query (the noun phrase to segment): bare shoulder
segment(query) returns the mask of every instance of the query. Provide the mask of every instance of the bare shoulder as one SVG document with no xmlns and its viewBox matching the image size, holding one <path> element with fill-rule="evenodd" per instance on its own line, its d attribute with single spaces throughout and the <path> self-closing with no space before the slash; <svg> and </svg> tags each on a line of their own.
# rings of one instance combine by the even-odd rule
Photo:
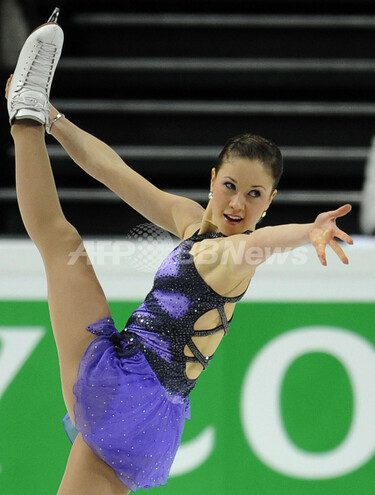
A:
<svg viewBox="0 0 375 495">
<path fill-rule="evenodd" d="M 183 239 L 185 240 L 189 238 L 196 232 L 200 229 L 201 223 L 201 219 L 198 220 L 188 225 L 184 232 Z"/>
<path fill-rule="evenodd" d="M 200 226 L 205 210 L 201 205 L 194 201 L 187 198 L 178 197 L 174 203 L 172 209 L 172 214 L 178 235 L 179 239 L 185 239 L 191 236 Z"/>
<path fill-rule="evenodd" d="M 247 236 L 235 235 L 223 238 L 207 239 L 195 244 L 190 252 L 194 257 L 194 263 L 198 272 L 208 285 L 221 295 L 228 297 L 234 297 L 243 293 L 246 289 L 255 271 L 255 266 L 249 267 L 244 271 L 242 262 L 245 251 L 245 247 L 244 242 Z"/>
</svg>

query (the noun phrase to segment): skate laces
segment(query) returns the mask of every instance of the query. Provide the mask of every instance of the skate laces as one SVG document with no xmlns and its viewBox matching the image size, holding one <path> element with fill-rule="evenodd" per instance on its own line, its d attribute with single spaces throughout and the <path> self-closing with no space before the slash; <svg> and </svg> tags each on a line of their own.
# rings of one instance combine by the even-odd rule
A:
<svg viewBox="0 0 375 495">
<path fill-rule="evenodd" d="M 12 111 L 15 111 L 26 108 L 33 109 L 41 111 L 48 116 L 49 112 L 49 107 L 47 98 L 42 99 L 38 99 L 32 96 L 28 96 L 24 94 L 19 95 L 15 95 L 11 102 L 12 107 Z"/>
<path fill-rule="evenodd" d="M 33 52 L 36 52 L 32 61 L 29 67 L 25 69 L 26 73 L 22 74 L 23 76 L 22 80 L 17 81 L 17 86 L 24 89 L 28 89 L 40 92 L 44 92 L 47 97 L 49 93 L 49 84 L 53 74 L 54 66 L 54 60 L 57 52 L 57 48 L 55 45 L 38 41 L 34 46 Z"/>
</svg>

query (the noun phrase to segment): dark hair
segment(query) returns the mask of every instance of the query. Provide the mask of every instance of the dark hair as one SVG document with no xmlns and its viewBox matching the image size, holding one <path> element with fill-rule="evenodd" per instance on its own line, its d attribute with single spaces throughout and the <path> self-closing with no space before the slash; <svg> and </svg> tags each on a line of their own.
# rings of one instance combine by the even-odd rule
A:
<svg viewBox="0 0 375 495">
<path fill-rule="evenodd" d="M 275 143 L 259 136 L 250 134 L 243 134 L 231 138 L 226 142 L 217 160 L 215 168 L 216 172 L 218 172 L 224 162 L 236 158 L 246 158 L 252 160 L 259 160 L 271 173 L 274 180 L 273 189 L 276 189 L 283 172 L 283 161 L 281 153 Z"/>
</svg>

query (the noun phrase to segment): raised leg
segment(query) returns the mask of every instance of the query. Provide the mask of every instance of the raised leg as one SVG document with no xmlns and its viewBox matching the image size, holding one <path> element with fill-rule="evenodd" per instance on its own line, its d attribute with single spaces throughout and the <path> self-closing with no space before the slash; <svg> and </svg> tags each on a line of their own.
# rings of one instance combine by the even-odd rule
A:
<svg viewBox="0 0 375 495">
<path fill-rule="evenodd" d="M 111 314 L 104 294 L 88 258 L 80 256 L 74 264 L 68 264 L 71 259 L 70 254 L 78 249 L 82 243 L 82 239 L 74 227 L 66 220 L 59 202 L 44 140 L 44 130 L 42 126 L 30 120 L 21 120 L 12 125 L 12 134 L 15 143 L 17 196 L 21 214 L 26 230 L 42 255 L 48 283 L 48 300 L 52 326 L 58 350 L 63 394 L 69 414 L 74 422 L 73 407 L 75 400 L 72 390 L 75 381 L 80 360 L 85 349 L 94 336 L 86 330 L 86 325 Z"/>
<path fill-rule="evenodd" d="M 83 255 L 82 240 L 77 231 L 65 218 L 60 205 L 44 140 L 44 124 L 48 123 L 49 104 L 48 99 L 53 75 L 62 49 L 63 31 L 53 22 L 36 29 L 27 39 L 21 51 L 13 77 L 9 79 L 6 89 L 8 100 L 8 111 L 15 145 L 17 197 L 21 214 L 26 230 L 42 255 L 48 283 L 48 300 L 52 326 L 58 350 L 62 388 L 67 409 L 74 423 L 74 398 L 73 389 L 80 361 L 87 346 L 95 337 L 86 330 L 88 324 L 110 315 L 108 304 L 87 255 Z M 87 494 L 126 495 L 130 492 L 117 478 L 113 470 L 103 461 L 99 459 L 83 441 L 79 434 L 73 445 L 66 471 L 59 490 L 59 494 Z M 80 256 L 71 258 L 78 248 Z"/>
</svg>

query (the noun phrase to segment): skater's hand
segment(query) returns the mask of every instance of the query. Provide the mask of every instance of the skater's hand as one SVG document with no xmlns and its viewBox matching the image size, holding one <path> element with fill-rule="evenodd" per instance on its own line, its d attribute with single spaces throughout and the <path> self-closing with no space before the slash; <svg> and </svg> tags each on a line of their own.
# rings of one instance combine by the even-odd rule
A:
<svg viewBox="0 0 375 495">
<path fill-rule="evenodd" d="M 344 264 L 348 264 L 348 259 L 342 249 L 335 240 L 335 237 L 349 244 L 353 244 L 352 238 L 347 234 L 336 226 L 336 219 L 345 215 L 350 212 L 352 208 L 350 204 L 342 206 L 336 210 L 323 213 L 318 215 L 309 233 L 309 237 L 311 242 L 315 248 L 322 265 L 327 265 L 325 251 L 326 245 L 329 244 Z"/>
<path fill-rule="evenodd" d="M 11 74 L 7 81 L 5 89 L 5 97 L 7 100 L 8 96 L 9 88 L 11 81 L 13 77 L 13 74 Z"/>
</svg>

